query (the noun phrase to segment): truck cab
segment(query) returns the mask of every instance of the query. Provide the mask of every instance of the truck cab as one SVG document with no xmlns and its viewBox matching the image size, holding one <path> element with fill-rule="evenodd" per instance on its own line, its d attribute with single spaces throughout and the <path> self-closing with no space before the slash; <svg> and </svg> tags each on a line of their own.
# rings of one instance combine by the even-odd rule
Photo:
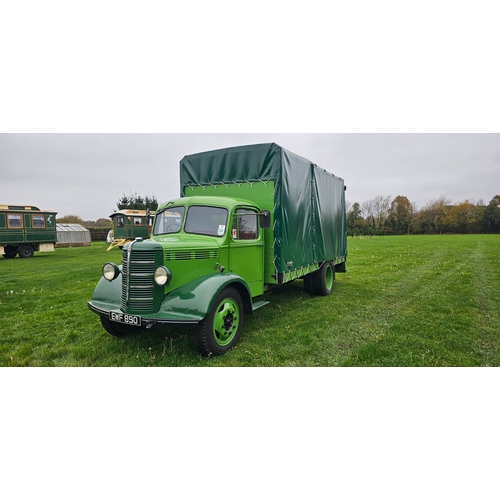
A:
<svg viewBox="0 0 500 500">
<path fill-rule="evenodd" d="M 156 324 L 196 324 L 195 339 L 205 354 L 220 354 L 231 348 L 238 340 L 243 322 L 243 312 L 250 312 L 268 302 L 255 299 L 264 293 L 264 230 L 270 225 L 270 214 L 248 200 L 233 198 L 202 196 L 195 196 L 176 199 L 164 204 L 157 209 L 150 240 L 138 238 L 124 246 L 121 264 L 107 263 L 89 306 L 92 310 L 100 315 L 104 328 L 113 335 L 121 335 L 130 331 L 130 327 L 150 327 Z"/>
<path fill-rule="evenodd" d="M 215 272 L 229 272 L 237 274 L 243 278 L 248 286 L 252 297 L 262 295 L 264 286 L 263 255 L 264 242 L 261 227 L 259 223 L 260 209 L 249 201 L 229 198 L 195 197 L 183 198 L 169 202 L 159 210 L 154 223 L 152 239 L 163 244 L 166 249 L 166 258 L 172 272 L 172 289 L 179 287 L 198 277 Z"/>
</svg>

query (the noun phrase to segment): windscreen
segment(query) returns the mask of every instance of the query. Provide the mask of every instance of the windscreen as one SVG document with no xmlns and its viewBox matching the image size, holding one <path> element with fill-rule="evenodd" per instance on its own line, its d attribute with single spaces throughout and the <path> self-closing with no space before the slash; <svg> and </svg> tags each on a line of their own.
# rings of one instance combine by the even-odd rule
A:
<svg viewBox="0 0 500 500">
<path fill-rule="evenodd" d="M 226 230 L 228 214 L 228 210 L 220 207 L 196 206 L 190 206 L 188 210 L 184 229 L 186 233 L 215 236 L 224 236 Z"/>
<path fill-rule="evenodd" d="M 156 215 L 154 228 L 153 233 L 154 235 L 171 234 L 177 233 L 181 230 L 183 215 L 184 217 L 185 208 L 181 206 L 182 207 L 172 207 Z"/>
</svg>

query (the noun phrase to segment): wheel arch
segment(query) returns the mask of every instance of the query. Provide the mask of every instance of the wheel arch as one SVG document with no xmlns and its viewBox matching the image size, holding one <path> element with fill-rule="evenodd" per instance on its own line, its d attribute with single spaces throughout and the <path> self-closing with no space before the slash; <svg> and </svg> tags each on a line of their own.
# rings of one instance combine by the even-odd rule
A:
<svg viewBox="0 0 500 500">
<path fill-rule="evenodd" d="M 245 314 L 250 314 L 253 312 L 251 295 L 248 288 L 240 282 L 233 282 L 232 285 L 238 292 L 240 295 L 242 301 Z"/>
<path fill-rule="evenodd" d="M 243 305 L 244 313 L 252 312 L 252 301 L 250 291 L 245 281 L 239 275 L 229 273 L 205 276 L 191 282 L 173 291 L 166 296 L 159 310 L 159 314 L 172 312 L 184 314 L 202 319 L 209 313 L 216 299 L 223 290 L 231 286 L 235 288 L 240 295 Z"/>
</svg>

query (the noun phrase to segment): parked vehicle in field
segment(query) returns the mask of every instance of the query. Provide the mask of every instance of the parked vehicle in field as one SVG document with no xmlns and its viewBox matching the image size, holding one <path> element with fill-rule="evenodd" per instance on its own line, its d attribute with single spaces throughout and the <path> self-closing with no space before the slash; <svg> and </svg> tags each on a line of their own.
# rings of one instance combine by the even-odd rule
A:
<svg viewBox="0 0 500 500">
<path fill-rule="evenodd" d="M 119 335 L 160 324 L 193 324 L 194 338 L 200 351 L 207 355 L 219 355 L 236 345 L 241 333 L 244 313 L 250 313 L 267 304 L 265 293 L 268 289 L 301 278 L 308 293 L 328 296 L 334 288 L 335 272 L 345 272 L 347 249 L 344 180 L 273 143 L 230 148 L 185 156 L 180 163 L 181 197 L 161 205 L 156 212 L 151 239 L 137 238 L 123 247 L 121 265 L 109 262 L 103 266 L 103 274 L 88 305 L 100 317 L 103 327 L 112 335 Z"/>
<path fill-rule="evenodd" d="M 140 237 L 147 240 L 150 236 L 153 218 L 155 213 L 148 210 L 122 209 L 115 212 L 109 216 L 112 220 L 113 228 L 108 234 L 107 241 L 110 245 L 107 250 L 117 247 L 122 248 L 128 242 L 132 242 L 135 238 Z"/>
<path fill-rule="evenodd" d="M 22 258 L 29 258 L 33 256 L 35 251 L 42 252 L 54 251 L 56 240 L 57 242 L 56 219 L 57 212 L 42 210 L 35 206 L 17 205 L 0 205 L 0 253 L 5 258 L 13 258 L 17 255 Z"/>
</svg>

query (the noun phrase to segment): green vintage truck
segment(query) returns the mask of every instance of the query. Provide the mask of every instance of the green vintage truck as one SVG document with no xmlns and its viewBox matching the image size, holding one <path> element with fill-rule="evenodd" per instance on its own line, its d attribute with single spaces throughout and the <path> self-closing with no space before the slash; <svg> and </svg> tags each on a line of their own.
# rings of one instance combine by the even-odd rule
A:
<svg viewBox="0 0 500 500">
<path fill-rule="evenodd" d="M 5 258 L 13 258 L 17 255 L 22 258 L 28 258 L 33 257 L 35 251 L 42 252 L 54 251 L 54 246 L 57 241 L 56 218 L 57 212 L 52 211 L 42 210 L 35 206 L 17 205 L 6 205 L 0 205 L 0 253 Z"/>
<path fill-rule="evenodd" d="M 117 336 L 162 324 L 192 324 L 195 342 L 204 355 L 222 355 L 236 344 L 241 334 L 244 313 L 249 314 L 267 303 L 266 290 L 302 278 L 306 292 L 318 295 L 329 295 L 334 288 L 335 272 L 344 272 L 347 253 L 344 181 L 307 160 L 272 143 L 229 148 L 185 156 L 180 163 L 181 197 L 163 204 L 157 210 L 150 239 L 137 238 L 123 247 L 121 264 L 108 263 L 103 266 L 103 275 L 88 306 L 99 315 L 105 331 Z"/>
</svg>

